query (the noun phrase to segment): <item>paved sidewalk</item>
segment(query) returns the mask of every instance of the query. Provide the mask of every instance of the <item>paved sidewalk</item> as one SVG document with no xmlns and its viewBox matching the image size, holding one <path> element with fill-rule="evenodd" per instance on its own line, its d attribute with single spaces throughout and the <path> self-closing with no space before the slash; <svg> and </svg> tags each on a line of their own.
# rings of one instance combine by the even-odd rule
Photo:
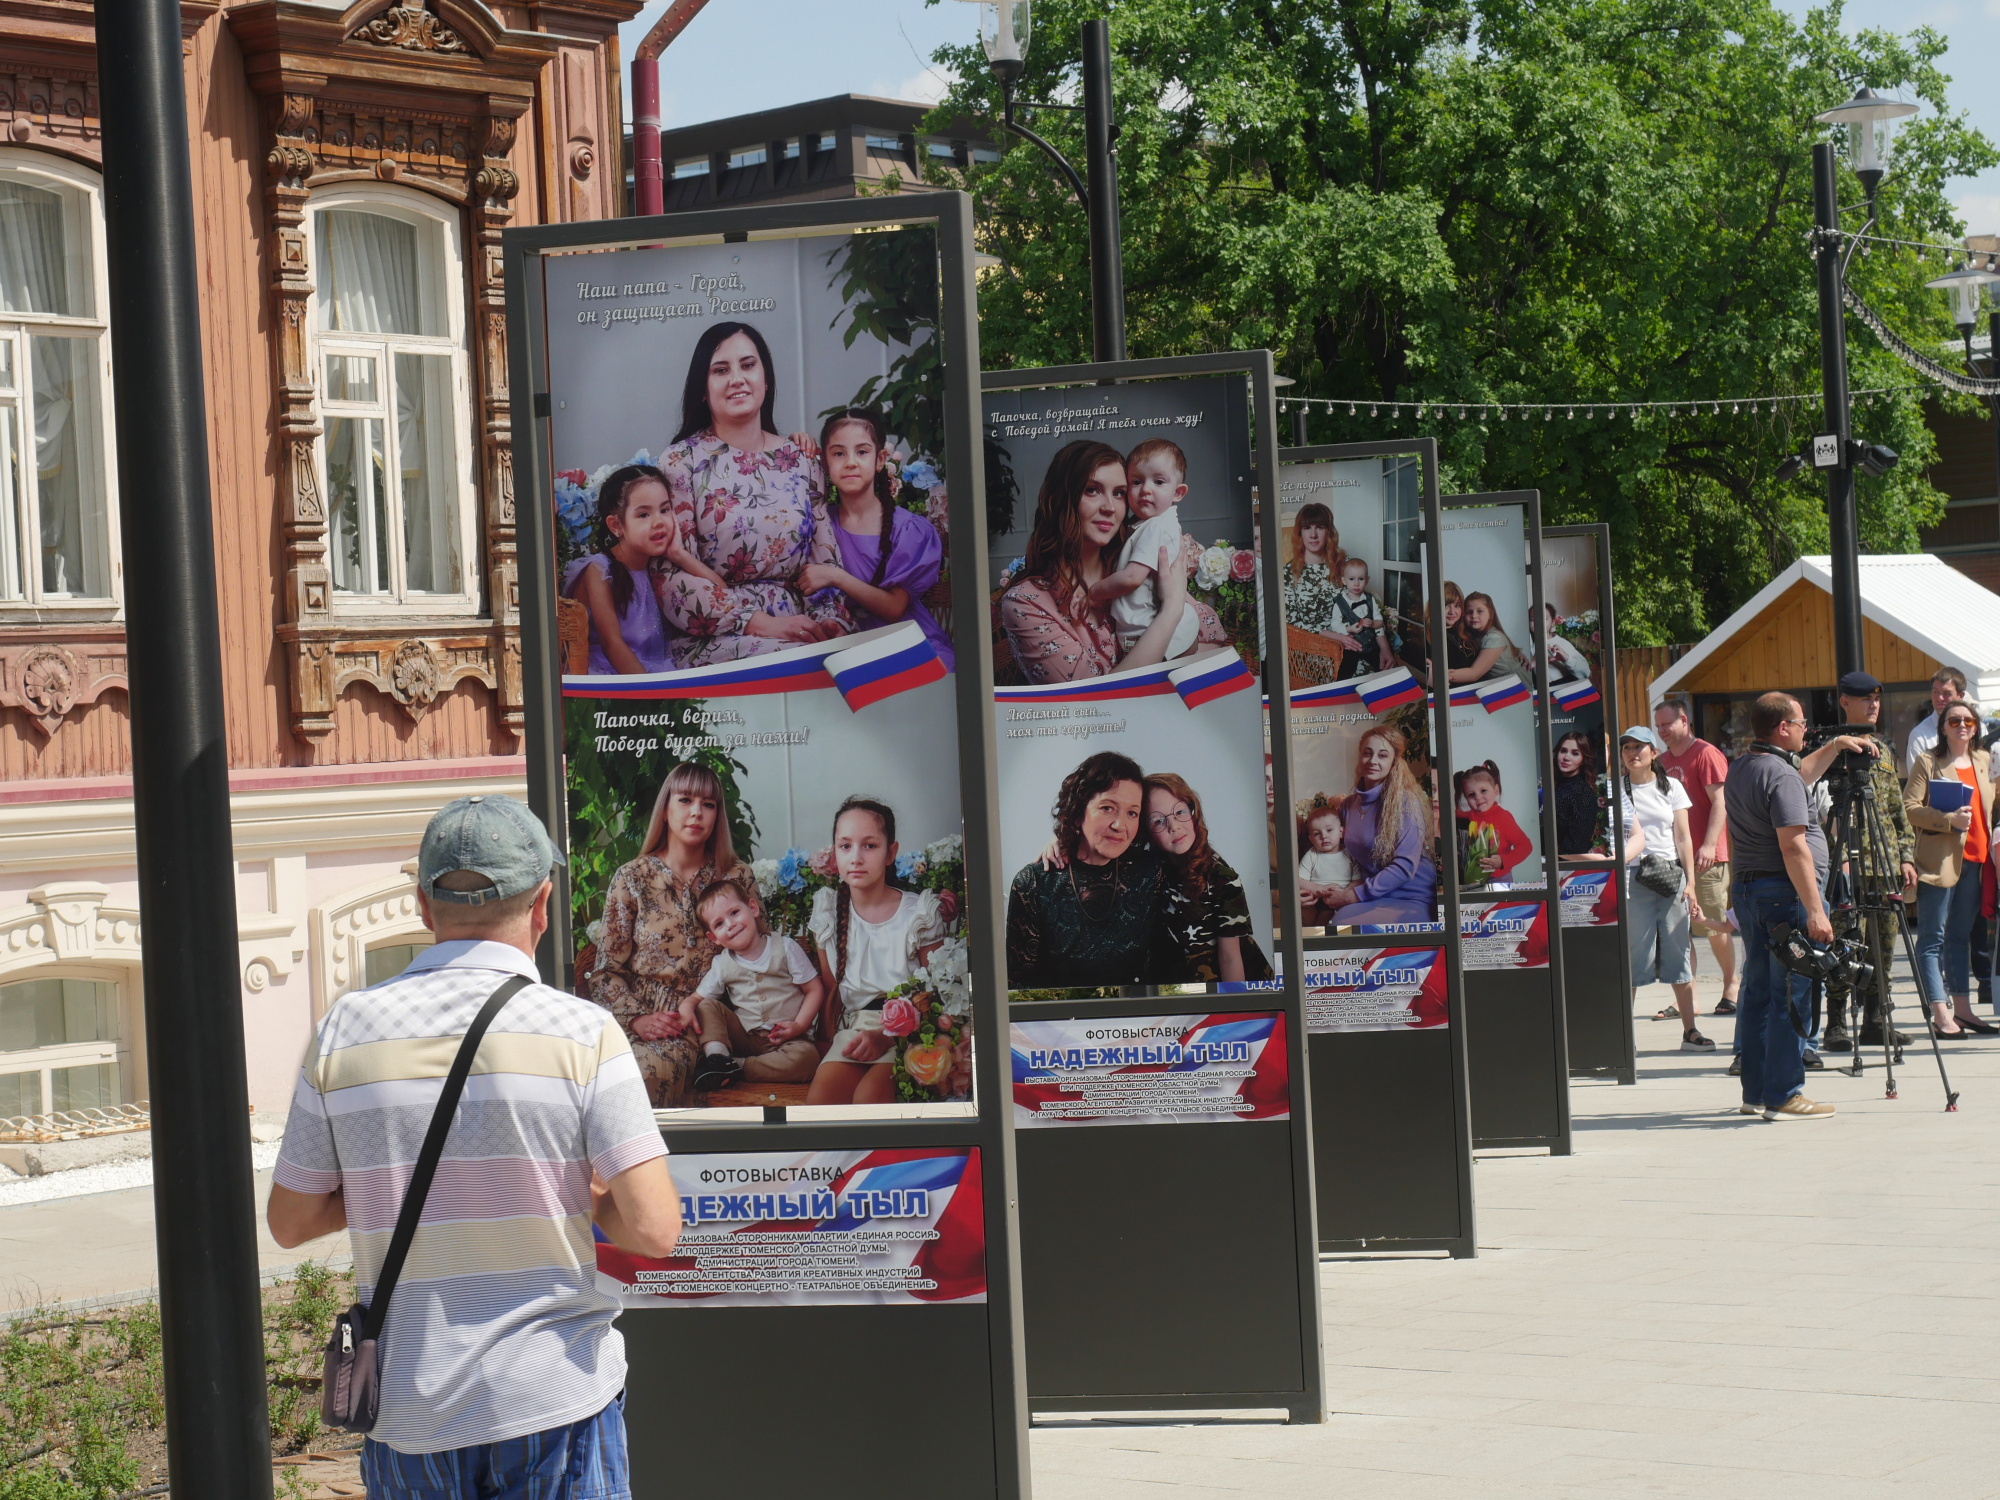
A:
<svg viewBox="0 0 2000 1500">
<path fill-rule="evenodd" d="M 0 1208 L 0 1315 L 30 1306 L 125 1298 L 149 1292 L 157 1283 L 152 1186 Z M 271 1177 L 269 1170 L 255 1174 L 260 1269 L 267 1276 L 306 1260 L 332 1258 L 343 1267 L 350 1260 L 346 1234 L 332 1235 L 290 1251 L 279 1248 L 262 1223 Z"/>
<path fill-rule="evenodd" d="M 1300 1496 L 1408 1500 L 1570 1495 L 1943 1500 L 2000 1495 L 1993 1431 L 2000 1408 L 2000 1161 L 2000 1037 L 1956 1044 L 1946 1055 L 1962 1106 L 1947 1115 L 1928 1044 L 1907 1048 L 1898 1101 L 1884 1100 L 1878 1051 L 1861 1080 L 1830 1071 L 1808 1074 L 1807 1093 L 1840 1109 L 1827 1121 L 1768 1123 L 1736 1114 L 1737 1081 L 1725 1077 L 1732 1021 L 1703 1018 L 1717 1054 L 1681 1055 L 1676 1024 L 1646 1020 L 1671 994 L 1657 986 L 1638 995 L 1639 1085 L 1575 1085 L 1576 1155 L 1486 1157 L 1476 1168 L 1479 1258 L 1326 1261 L 1321 1271 L 1332 1419 L 1325 1425 L 1089 1423 L 1038 1428 L 1032 1437 L 1036 1500 Z M 1714 982 L 1699 987 L 1705 1013 L 1720 993 Z M 1918 1029 L 1904 1000 L 1903 1030 Z"/>
</svg>

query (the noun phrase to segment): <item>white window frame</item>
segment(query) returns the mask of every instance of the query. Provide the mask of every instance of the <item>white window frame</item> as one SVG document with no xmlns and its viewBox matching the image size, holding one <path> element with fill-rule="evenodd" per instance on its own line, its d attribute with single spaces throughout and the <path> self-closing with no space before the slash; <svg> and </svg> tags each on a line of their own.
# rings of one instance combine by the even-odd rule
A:
<svg viewBox="0 0 2000 1500">
<path fill-rule="evenodd" d="M 0 395 L 0 405 L 14 410 L 17 469 L 11 479 L 15 501 L 0 523 L 13 530 L 21 596 L 0 598 L 0 624 L 122 619 L 122 570 L 110 340 L 108 328 L 108 282 L 101 180 L 96 172 L 45 152 L 0 147 L 0 176 L 34 187 L 82 195 L 81 212 L 66 213 L 66 231 L 86 241 L 95 316 L 81 317 L 0 312 L 0 340 L 12 344 L 14 386 Z M 100 409 L 96 415 L 98 445 L 87 453 L 79 446 L 80 461 L 94 466 L 105 496 L 104 573 L 110 591 L 103 595 L 44 595 L 39 562 L 39 475 L 33 457 L 31 337 L 36 334 L 95 335 Z"/>
<path fill-rule="evenodd" d="M 327 497 L 330 546 L 332 497 L 325 430 L 329 417 L 373 417 L 383 421 L 385 473 L 398 473 L 393 360 L 396 352 L 452 356 L 452 432 L 459 492 L 460 585 L 454 592 L 418 592 L 407 587 L 400 490 L 393 485 L 389 499 L 388 586 L 385 592 L 362 594 L 328 588 L 329 607 L 334 615 L 476 615 L 480 609 L 480 533 L 462 223 L 458 208 L 417 192 L 355 183 L 316 192 L 308 205 L 307 242 L 313 261 L 313 289 L 307 302 L 308 351 L 322 436 L 314 443 L 321 493 Z M 438 269 L 439 292 L 447 313 L 447 333 L 436 336 L 359 334 L 322 329 L 318 292 L 319 212 L 331 209 L 363 210 L 410 223 L 442 249 L 443 263 Z M 371 403 L 343 403 L 326 399 L 325 356 L 340 353 L 365 354 L 378 362 L 377 399 Z"/>
<path fill-rule="evenodd" d="M 26 982 L 65 979 L 110 984 L 114 993 L 113 1011 L 119 1035 L 114 1038 L 0 1052 L 0 1075 L 39 1073 L 40 1114 L 51 1113 L 53 1106 L 53 1072 L 73 1067 L 109 1065 L 120 1068 L 119 1093 L 129 1103 L 134 1081 L 127 1077 L 128 1027 L 144 1022 L 128 1002 L 138 973 L 101 965 L 69 966 L 52 969 L 41 967 L 19 970 L 0 976 L 0 987 Z"/>
</svg>

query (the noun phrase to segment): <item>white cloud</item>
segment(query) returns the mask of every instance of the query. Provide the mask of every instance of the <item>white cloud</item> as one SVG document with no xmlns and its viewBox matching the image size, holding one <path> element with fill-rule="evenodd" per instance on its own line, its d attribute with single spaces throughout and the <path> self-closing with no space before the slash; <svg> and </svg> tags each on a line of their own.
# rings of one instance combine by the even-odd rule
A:
<svg viewBox="0 0 2000 1500">
<path fill-rule="evenodd" d="M 1954 208 L 1964 221 L 1969 234 L 2000 234 L 2000 193 L 1968 192 L 1953 195 L 1952 201 Z"/>
<path fill-rule="evenodd" d="M 941 99 L 954 80 L 951 75 L 934 67 L 926 66 L 899 82 L 869 90 L 880 95 L 910 102 L 934 104 Z"/>
</svg>

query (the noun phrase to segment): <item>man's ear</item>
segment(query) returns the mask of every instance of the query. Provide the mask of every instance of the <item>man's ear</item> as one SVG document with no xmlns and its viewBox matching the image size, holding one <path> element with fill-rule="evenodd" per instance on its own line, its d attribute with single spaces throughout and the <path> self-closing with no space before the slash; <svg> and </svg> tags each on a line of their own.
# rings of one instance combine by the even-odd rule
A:
<svg viewBox="0 0 2000 1500">
<path fill-rule="evenodd" d="M 550 926 L 549 903 L 553 889 L 553 879 L 545 879 L 536 892 L 530 907 L 531 928 L 537 943 Z"/>
<path fill-rule="evenodd" d="M 435 934 L 437 930 L 431 901 L 427 893 L 423 891 L 420 886 L 417 893 L 417 898 L 421 920 L 425 928 Z"/>
</svg>

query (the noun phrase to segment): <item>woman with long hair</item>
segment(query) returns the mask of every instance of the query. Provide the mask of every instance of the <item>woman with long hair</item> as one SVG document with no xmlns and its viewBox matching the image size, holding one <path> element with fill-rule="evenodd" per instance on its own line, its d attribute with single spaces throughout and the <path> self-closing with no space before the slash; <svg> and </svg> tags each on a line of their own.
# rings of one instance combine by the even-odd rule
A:
<svg viewBox="0 0 2000 1500">
<path fill-rule="evenodd" d="M 714 881 L 737 870 L 721 779 L 708 766 L 686 761 L 670 770 L 656 799 L 638 855 L 614 873 L 607 892 L 597 964 L 590 977 L 591 998 L 611 1011 L 625 1029 L 655 1106 L 669 1108 L 691 1105 L 698 1054 L 697 1034 L 684 1023 L 680 1007 L 695 991 L 717 951 L 695 909 L 696 898 Z"/>
<path fill-rule="evenodd" d="M 1270 979 L 1271 965 L 1255 941 L 1244 885 L 1236 871 L 1213 850 L 1199 796 L 1181 776 L 1171 773 L 1154 773 L 1143 778 L 1145 827 L 1148 838 L 1168 864 L 1169 897 L 1165 915 L 1167 931 L 1185 966 L 1178 982 L 1203 983 Z"/>
<path fill-rule="evenodd" d="M 1127 756 L 1105 750 L 1086 758 L 1061 784 L 1053 810 L 1055 827 L 1052 851 L 1021 869 L 1011 882 L 1006 919 L 1008 988 L 1083 987 L 1164 982 L 1160 976 L 1179 962 L 1162 953 L 1162 908 L 1168 895 L 1164 860 L 1141 838 L 1146 797 L 1143 771 Z"/>
<path fill-rule="evenodd" d="M 1915 863 L 1918 870 L 1916 947 L 1920 987 L 1930 1008 L 1933 1034 L 1952 1039 L 1996 1029 L 1974 1015 L 1971 1000 L 1970 937 L 1981 912 L 1982 865 L 1991 858 L 1995 799 L 1989 752 L 1979 744 L 1983 728 L 1977 706 L 1961 697 L 1940 713 L 1938 746 L 1912 755 L 1904 802 L 1915 835 Z M 1966 787 L 1966 804 L 1948 812 L 1933 803 L 1932 782 L 1956 782 Z"/>
<path fill-rule="evenodd" d="M 1363 733 L 1357 745 L 1353 793 L 1345 809 L 1343 846 L 1361 877 L 1351 887 L 1330 889 L 1322 902 L 1333 911 L 1330 926 L 1436 921 L 1438 876 L 1430 851 L 1434 830 L 1434 808 L 1407 759 L 1408 741 L 1400 731 L 1388 725 L 1374 725 Z"/>
<path fill-rule="evenodd" d="M 1187 567 L 1162 547 L 1157 560 L 1158 612 L 1152 624 L 1121 659 L 1108 605 L 1092 605 L 1088 590 L 1115 567 L 1127 517 L 1127 473 L 1123 454 L 1101 442 L 1078 440 L 1058 450 L 1043 478 L 1021 578 L 1001 596 L 999 615 L 1015 660 L 1029 683 L 1067 681 L 1163 662 L 1186 603 Z M 1197 602 L 1200 643 L 1225 645 L 1228 638 L 1213 610 Z"/>
<path fill-rule="evenodd" d="M 686 668 L 749 657 L 848 633 L 853 623 L 837 589 L 806 596 L 799 577 L 809 563 L 840 564 L 835 539 L 815 520 L 814 505 L 823 493 L 821 467 L 803 435 L 780 435 L 775 419 L 776 383 L 769 347 L 759 331 L 749 324 L 723 320 L 708 327 L 697 342 L 684 383 L 681 424 L 658 465 L 668 480 L 677 525 L 700 561 L 723 579 L 723 585 L 670 566 L 656 575 L 659 603 L 670 630 L 668 648 L 673 667 Z"/>
<path fill-rule="evenodd" d="M 1591 736 L 1578 730 L 1562 733 L 1554 746 L 1556 826 L 1558 855 L 1569 856 L 1589 855 L 1595 847 L 1599 809 L 1597 791 L 1598 769 Z"/>
<path fill-rule="evenodd" d="M 1448 681 L 1455 682 L 1470 680 L 1459 674 L 1473 666 L 1479 654 L 1466 635 L 1464 624 L 1465 596 L 1455 581 L 1444 580 L 1434 620 L 1433 605 L 1426 602 L 1424 613 L 1424 627 L 1435 654 L 1441 636 Z"/>
<path fill-rule="evenodd" d="M 1712 1051 L 1715 1045 L 1696 1028 L 1692 962 L 1692 923 L 1699 915 L 1695 891 L 1696 870 L 1688 814 L 1691 804 L 1685 789 L 1657 764 L 1663 743 L 1654 729 L 1641 725 L 1626 729 L 1620 739 L 1623 792 L 1633 814 L 1625 856 L 1630 878 L 1627 884 L 1627 931 L 1634 988 L 1661 981 L 1673 987 L 1674 1003 L 1655 1014 L 1656 1021 L 1677 1013 L 1683 1028 L 1682 1051 Z M 1682 873 L 1680 892 L 1669 897 L 1645 882 L 1653 876 L 1639 866 L 1645 860 L 1664 878 L 1677 863 Z"/>
</svg>

